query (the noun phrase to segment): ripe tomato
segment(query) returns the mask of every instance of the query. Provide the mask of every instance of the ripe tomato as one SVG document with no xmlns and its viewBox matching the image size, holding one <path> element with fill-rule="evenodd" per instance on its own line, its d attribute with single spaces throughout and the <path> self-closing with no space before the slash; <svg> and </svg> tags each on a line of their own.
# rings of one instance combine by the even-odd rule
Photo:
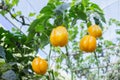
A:
<svg viewBox="0 0 120 80">
<path fill-rule="evenodd" d="M 32 64 L 32 68 L 35 73 L 43 75 L 46 73 L 48 66 L 48 64 L 46 60 L 39 58 L 41 57 L 37 57 L 33 59 Z"/>
<path fill-rule="evenodd" d="M 57 46 L 63 47 L 64 46 L 68 43 L 68 33 L 66 28 L 62 26 L 57 26 L 59 27 L 54 28 L 51 33 L 50 38 L 50 42 L 52 45 L 56 47 Z"/>
<path fill-rule="evenodd" d="M 88 52 L 93 52 L 96 48 L 96 38 L 92 36 L 88 35 L 85 35 L 80 41 L 80 42 L 79 46 L 81 50 Z"/>
<path fill-rule="evenodd" d="M 96 37 L 96 38 L 101 36 L 102 35 L 102 31 L 100 27 L 97 25 L 93 25 L 88 28 L 88 33 L 92 36 Z"/>
</svg>

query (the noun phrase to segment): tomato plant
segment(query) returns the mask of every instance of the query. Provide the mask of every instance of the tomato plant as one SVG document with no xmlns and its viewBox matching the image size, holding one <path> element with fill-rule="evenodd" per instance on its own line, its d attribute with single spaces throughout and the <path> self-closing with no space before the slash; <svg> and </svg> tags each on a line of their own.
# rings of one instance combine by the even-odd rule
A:
<svg viewBox="0 0 120 80">
<path fill-rule="evenodd" d="M 103 27 L 107 22 L 104 16 L 104 12 L 103 11 L 98 5 L 94 3 L 89 0 L 71 0 L 70 3 L 67 3 L 63 0 L 48 0 L 48 2 L 46 6 L 42 8 L 38 14 L 34 13 L 30 13 L 28 18 L 32 17 L 30 16 L 36 16 L 34 17 L 35 19 L 31 21 L 33 22 L 28 22 L 26 21 L 26 17 L 23 15 L 21 11 L 18 11 L 14 12 L 14 7 L 18 5 L 20 0 L 3 0 L 0 4 L 0 14 L 5 17 L 5 15 L 10 15 L 12 20 L 13 19 L 23 26 L 28 27 L 28 33 L 27 35 L 23 33 L 21 29 L 18 29 L 14 28 L 12 32 L 6 30 L 1 27 L 0 28 L 0 80 L 40 80 L 38 79 L 45 80 L 85 80 L 83 79 L 90 80 L 110 80 L 112 75 L 114 76 L 113 80 L 117 80 L 116 77 L 119 79 L 119 74 L 118 75 L 113 75 L 112 73 L 108 73 L 110 69 L 115 74 L 117 70 L 118 74 L 119 72 L 119 59 L 117 64 L 112 64 L 111 61 L 111 56 L 115 56 L 119 57 L 120 55 L 118 53 L 120 52 L 119 45 L 118 44 L 108 40 L 105 40 L 103 36 L 103 31 L 105 31 L 108 29 L 105 27 Z M 115 23 L 115 24 L 119 26 L 119 21 L 112 19 L 110 19 L 109 24 Z M 42 59 L 37 56 L 38 52 L 41 56 L 43 52 L 46 56 L 46 58 Z M 85 53 L 88 52 L 92 54 L 82 54 Z M 116 34 L 120 33 L 119 29 Z M 117 39 L 118 43 L 120 43 L 119 39 Z M 92 24 L 95 23 L 96 25 Z M 95 26 L 90 26 L 93 25 Z"/>
</svg>

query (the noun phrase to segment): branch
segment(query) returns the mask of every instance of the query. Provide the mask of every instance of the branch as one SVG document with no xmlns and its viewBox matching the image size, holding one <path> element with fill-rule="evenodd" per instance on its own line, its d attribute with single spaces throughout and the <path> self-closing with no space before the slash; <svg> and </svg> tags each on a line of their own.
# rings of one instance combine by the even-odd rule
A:
<svg viewBox="0 0 120 80">
<path fill-rule="evenodd" d="M 1 9 L 8 12 L 12 18 L 16 19 L 15 20 L 23 25 L 29 26 L 30 24 L 25 23 L 25 21 L 24 16 L 20 16 L 21 19 L 22 17 L 22 21 L 21 21 L 14 16 L 11 12 L 12 11 L 8 10 L 8 6 L 6 6 L 3 2 L 1 3 L 0 4 L 0 9 Z"/>
<path fill-rule="evenodd" d="M 116 48 L 114 47 L 119 47 L 120 45 L 119 43 L 118 45 L 112 46 L 102 49 L 102 50 L 111 49 Z M 66 55 L 71 56 L 73 56 L 78 53 L 72 52 L 69 53 L 75 53 L 73 54 L 68 54 L 70 55 L 66 54 Z M 55 58 L 60 56 L 52 56 L 52 58 Z M 64 53 L 64 52 L 63 51 L 63 53 Z"/>
<path fill-rule="evenodd" d="M 27 35 L 22 31 L 11 21 L 5 16 L 2 16 L 7 20 L 15 27 L 21 32 L 25 35 Z"/>
<path fill-rule="evenodd" d="M 120 64 L 120 62 L 116 62 L 118 63 L 111 63 L 107 65 L 103 66 L 99 66 L 99 68 L 104 68 L 108 66 L 111 66 L 116 64 Z M 82 70 L 91 69 L 98 69 L 98 67 L 94 67 L 90 68 L 82 68 Z M 75 69 L 72 71 L 81 71 L 79 69 Z"/>
<path fill-rule="evenodd" d="M 22 17 L 22 21 L 18 20 L 10 11 L 6 9 L 6 10 L 11 16 L 13 18 L 18 22 L 22 24 L 22 25 L 26 25 L 29 26 L 29 24 L 25 23 L 24 16 L 20 16 L 21 19 Z"/>
<path fill-rule="evenodd" d="M 120 45 L 119 43 L 118 45 L 112 46 L 102 49 L 103 50 L 110 49 L 114 49 L 115 47 L 119 47 Z"/>
<path fill-rule="evenodd" d="M 97 56 L 96 52 L 94 52 L 94 55 L 97 62 L 96 65 L 97 63 L 98 73 L 98 80 L 99 80 L 99 69 L 100 71 L 99 64 L 99 60 Z"/>
<path fill-rule="evenodd" d="M 120 46 L 120 44 L 119 44 L 117 45 L 116 45 L 108 47 L 102 49 L 103 51 L 107 49 L 113 49 Z M 73 56 L 77 54 L 77 52 L 78 52 L 80 51 L 75 52 L 71 51 L 73 52 L 69 52 L 74 54 L 69 54 L 69 56 Z M 84 53 L 85 53 L 85 52 L 84 51 Z"/>
<path fill-rule="evenodd" d="M 65 46 L 66 50 L 66 52 L 67 60 L 66 58 L 67 65 L 70 69 L 71 75 L 71 80 L 73 80 L 73 76 L 72 65 L 69 54 L 67 46 Z"/>
</svg>

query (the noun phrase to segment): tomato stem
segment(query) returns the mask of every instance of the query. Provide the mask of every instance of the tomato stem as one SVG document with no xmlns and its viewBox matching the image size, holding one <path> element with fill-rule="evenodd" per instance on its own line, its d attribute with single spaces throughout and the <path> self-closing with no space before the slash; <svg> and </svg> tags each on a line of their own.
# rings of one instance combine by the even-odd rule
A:
<svg viewBox="0 0 120 80">
<path fill-rule="evenodd" d="M 48 58 L 49 66 L 50 64 L 51 52 L 52 49 L 51 48 L 52 46 L 50 44 L 50 48 Z M 52 80 L 55 80 L 54 74 L 52 69 L 50 72 L 52 75 Z M 50 69 L 50 66 L 49 67 Z"/>
<path fill-rule="evenodd" d="M 95 60 L 96 58 L 97 64 L 96 62 L 98 69 L 98 80 L 99 80 L 99 62 L 96 52 L 94 52 Z"/>
<path fill-rule="evenodd" d="M 71 80 L 73 80 L 73 73 L 72 68 L 72 64 L 70 60 L 69 54 L 67 46 L 65 46 L 66 50 L 67 62 L 68 67 L 70 68 L 71 76 Z"/>
<path fill-rule="evenodd" d="M 54 74 L 52 69 L 51 71 L 53 79 L 54 80 L 55 80 Z"/>
<path fill-rule="evenodd" d="M 50 80 L 48 75 L 47 77 L 46 75 L 47 80 Z"/>
<path fill-rule="evenodd" d="M 51 48 L 52 46 L 50 44 L 50 48 L 48 58 L 48 62 L 50 66 L 50 62 L 51 52 Z"/>
</svg>

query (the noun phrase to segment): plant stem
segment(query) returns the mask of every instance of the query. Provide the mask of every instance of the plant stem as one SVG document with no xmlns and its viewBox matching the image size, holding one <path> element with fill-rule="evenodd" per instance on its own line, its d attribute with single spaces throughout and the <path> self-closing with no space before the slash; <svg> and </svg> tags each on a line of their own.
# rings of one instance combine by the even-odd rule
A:
<svg viewBox="0 0 120 80">
<path fill-rule="evenodd" d="M 49 69 L 50 69 L 50 64 L 51 52 L 51 48 L 52 46 L 50 44 L 50 48 L 48 57 Z M 53 70 L 50 70 L 49 75 L 50 73 L 52 77 L 52 80 L 56 80 L 55 79 L 54 75 Z"/>
<path fill-rule="evenodd" d="M 98 80 L 99 80 L 99 62 L 96 52 L 94 52 L 95 58 L 97 62 L 98 72 Z"/>
<path fill-rule="evenodd" d="M 71 80 L 73 80 L 73 73 L 72 68 L 72 64 L 70 60 L 69 54 L 67 46 L 64 48 L 66 48 L 66 52 L 67 60 L 67 64 L 70 69 L 71 75 Z"/>
<path fill-rule="evenodd" d="M 51 53 L 51 44 L 50 47 L 48 58 L 49 65 L 50 65 L 50 61 Z"/>
<path fill-rule="evenodd" d="M 55 80 L 54 74 L 52 69 L 51 71 L 53 79 L 54 80 Z"/>
<path fill-rule="evenodd" d="M 46 76 L 47 80 L 50 80 L 49 76 Z"/>
</svg>

